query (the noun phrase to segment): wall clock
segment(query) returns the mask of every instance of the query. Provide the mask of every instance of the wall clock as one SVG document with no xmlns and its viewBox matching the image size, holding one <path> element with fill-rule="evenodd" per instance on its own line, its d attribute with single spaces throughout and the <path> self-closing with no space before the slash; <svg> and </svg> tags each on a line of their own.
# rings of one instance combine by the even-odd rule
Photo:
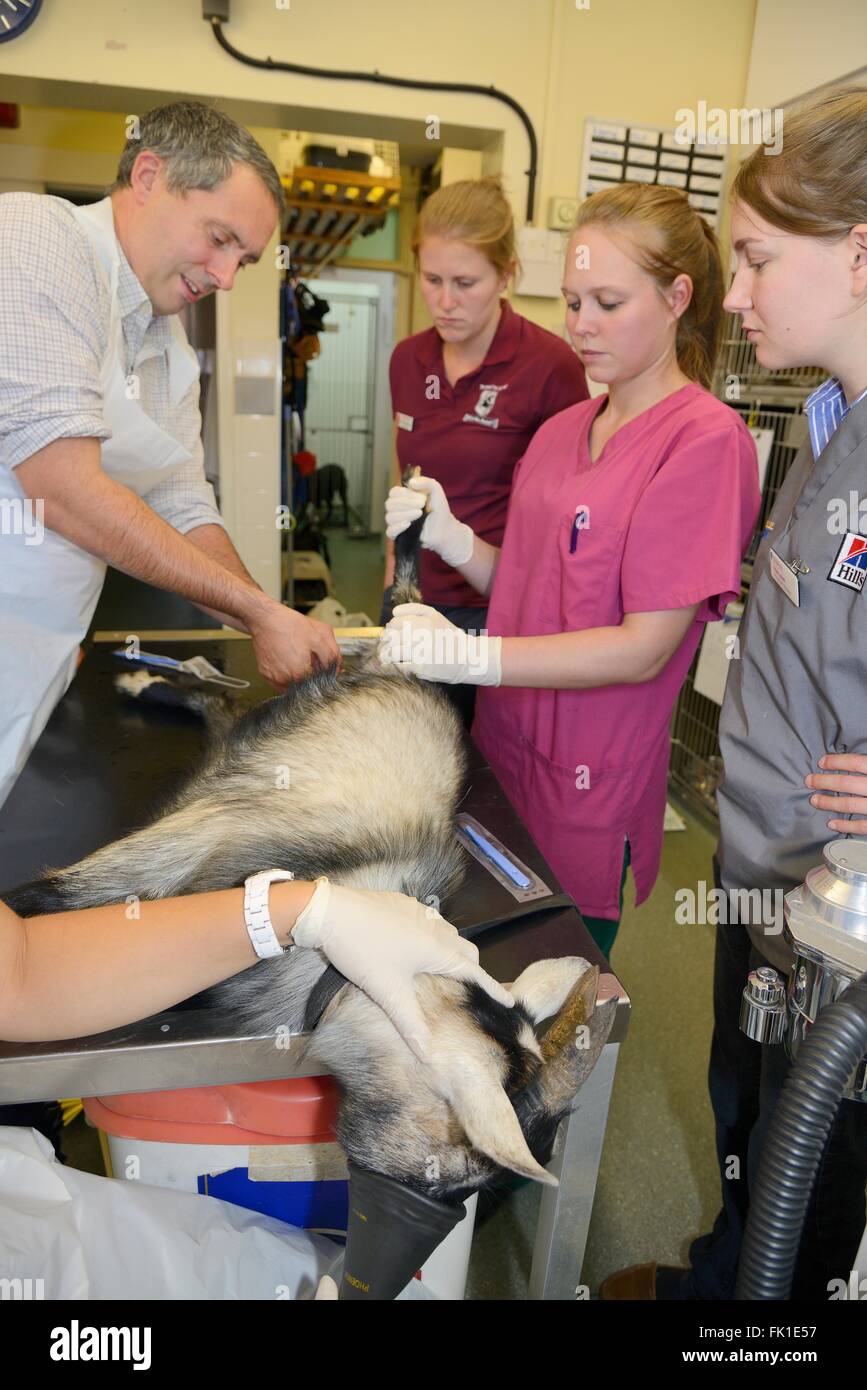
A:
<svg viewBox="0 0 867 1390">
<path fill-rule="evenodd" d="M 41 9 L 43 0 L 0 0 L 0 43 L 13 39 L 25 31 L 33 22 Z"/>
</svg>

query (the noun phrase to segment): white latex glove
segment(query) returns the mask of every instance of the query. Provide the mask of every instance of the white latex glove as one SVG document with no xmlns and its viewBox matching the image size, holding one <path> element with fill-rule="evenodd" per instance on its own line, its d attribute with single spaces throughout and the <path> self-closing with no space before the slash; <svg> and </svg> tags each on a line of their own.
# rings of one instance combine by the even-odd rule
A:
<svg viewBox="0 0 867 1390">
<path fill-rule="evenodd" d="M 500 685 L 502 677 L 501 660 L 502 637 L 483 634 L 473 636 L 465 632 L 432 607 L 414 603 L 398 604 L 379 641 L 378 653 L 380 662 L 395 665 L 400 669 L 426 680 L 451 684 Z"/>
<path fill-rule="evenodd" d="M 479 984 L 493 999 L 510 1007 L 515 1003 L 510 993 L 478 966 L 479 951 L 435 910 L 404 894 L 340 887 L 321 877 L 309 903 L 299 915 L 291 935 L 298 946 L 321 949 L 331 964 L 381 1006 L 421 1062 L 430 1062 L 430 1035 L 415 994 L 414 977 L 421 973 L 440 974 Z"/>
<path fill-rule="evenodd" d="M 456 566 L 468 563 L 473 554 L 474 534 L 471 528 L 457 519 L 451 512 L 445 492 L 439 482 L 429 477 L 420 476 L 412 478 L 406 487 L 396 486 L 391 489 L 386 500 L 385 518 L 387 537 L 394 539 L 421 515 L 427 500 L 428 514 L 421 532 L 422 547 L 435 551 L 449 565 Z"/>
</svg>

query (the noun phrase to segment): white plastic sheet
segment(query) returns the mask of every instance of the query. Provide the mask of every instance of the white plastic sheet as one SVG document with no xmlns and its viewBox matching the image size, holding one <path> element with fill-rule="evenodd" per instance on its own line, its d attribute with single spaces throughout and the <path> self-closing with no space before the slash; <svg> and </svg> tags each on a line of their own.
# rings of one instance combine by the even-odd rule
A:
<svg viewBox="0 0 867 1390">
<path fill-rule="evenodd" d="M 103 1299 L 202 1300 L 207 1299 L 312 1300 L 321 1275 L 329 1273 L 339 1278 L 343 1250 L 333 1242 L 221 1200 L 82 1173 L 59 1163 L 49 1142 L 35 1130 L 0 1126 L 0 1278 L 39 1281 L 21 1287 L 44 1299 Z M 400 1297 L 414 1299 L 431 1297 L 416 1280 Z"/>
</svg>

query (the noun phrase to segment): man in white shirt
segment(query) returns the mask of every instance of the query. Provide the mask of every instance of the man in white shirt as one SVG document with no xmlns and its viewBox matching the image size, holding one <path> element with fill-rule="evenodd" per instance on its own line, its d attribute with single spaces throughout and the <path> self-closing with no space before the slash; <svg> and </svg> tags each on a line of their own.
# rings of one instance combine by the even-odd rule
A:
<svg viewBox="0 0 867 1390">
<path fill-rule="evenodd" d="M 284 201 L 279 176 L 254 137 L 228 117 L 199 103 L 180 101 L 142 116 L 137 138 L 128 139 L 110 196 L 85 208 L 45 195 L 11 193 L 0 196 L 0 622 L 0 804 L 4 799 L 59 698 L 74 675 L 80 641 L 88 629 L 108 565 L 185 597 L 226 623 L 251 634 L 260 672 L 278 688 L 339 656 L 332 631 L 271 599 L 253 581 L 229 539 L 204 474 L 200 429 L 198 364 L 176 317 L 183 307 L 218 289 L 230 290 L 238 270 L 260 258 L 274 231 Z"/>
</svg>

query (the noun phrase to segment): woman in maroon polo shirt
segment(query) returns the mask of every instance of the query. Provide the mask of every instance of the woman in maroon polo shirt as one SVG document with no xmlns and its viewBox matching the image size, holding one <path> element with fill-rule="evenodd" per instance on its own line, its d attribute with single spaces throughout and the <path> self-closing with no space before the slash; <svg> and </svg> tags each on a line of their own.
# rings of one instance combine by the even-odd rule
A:
<svg viewBox="0 0 867 1390">
<path fill-rule="evenodd" d="M 583 367 L 569 344 L 514 312 L 503 296 L 517 263 L 514 224 L 511 209 L 497 178 L 447 184 L 422 205 L 412 244 L 419 271 L 420 288 L 435 326 L 401 341 L 392 354 L 390 375 L 399 476 L 412 465 L 443 484 L 453 514 L 493 546 L 502 543 L 514 469 L 538 427 L 551 416 L 589 397 Z M 425 600 L 466 631 L 485 626 L 487 601 L 433 551 L 423 550 L 421 561 L 421 588 Z M 472 721 L 476 686 L 448 687 L 468 726 Z M 388 589 L 383 606 L 383 623 L 391 616 Z M 392 579 L 393 557 L 390 545 L 386 582 Z"/>
</svg>

